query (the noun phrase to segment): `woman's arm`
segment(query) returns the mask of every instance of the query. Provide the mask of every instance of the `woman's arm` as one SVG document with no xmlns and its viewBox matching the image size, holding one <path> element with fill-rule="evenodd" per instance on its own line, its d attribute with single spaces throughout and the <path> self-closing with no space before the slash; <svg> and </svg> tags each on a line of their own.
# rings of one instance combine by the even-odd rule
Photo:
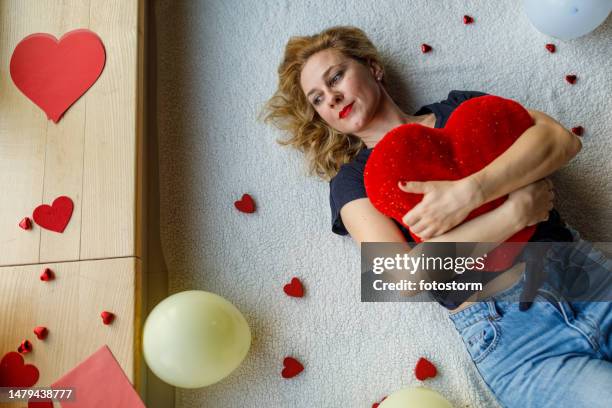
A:
<svg viewBox="0 0 612 408">
<path fill-rule="evenodd" d="M 565 165 L 581 150 L 582 145 L 579 138 L 551 117 L 541 112 L 533 110 L 528 110 L 534 120 L 534 125 L 527 129 L 509 149 L 480 171 L 470 176 L 476 181 L 479 188 L 479 205 L 488 202 L 535 181 L 546 177 Z"/>
<path fill-rule="evenodd" d="M 432 239 L 426 242 L 480 242 L 475 251 L 471 251 L 469 255 L 475 257 L 488 252 L 523 228 L 547 219 L 554 195 L 550 188 L 549 180 L 542 180 L 521 188 L 511 193 L 506 201 L 498 207 L 467 222 L 444 234 Z M 380 242 L 401 243 L 405 244 L 404 251 L 411 256 L 418 257 L 425 250 L 432 250 L 431 246 L 426 248 L 422 245 L 411 247 L 406 241 L 399 229 L 392 220 L 381 213 L 372 205 L 367 197 L 349 202 L 341 208 L 341 214 L 345 227 L 355 242 L 359 245 L 363 242 Z M 423 271 L 417 271 L 415 275 L 410 278 L 416 281 L 426 277 Z M 391 277 L 399 281 L 407 277 L 391 273 Z M 413 295 L 418 292 L 414 291 L 404 295 Z"/>
<path fill-rule="evenodd" d="M 548 180 L 542 180 L 524 187 L 513 192 L 505 202 L 493 210 L 479 216 L 447 232 L 429 240 L 426 242 L 486 242 L 499 243 L 506 240 L 523 228 L 546 219 L 552 206 L 553 193 L 550 188 L 551 184 Z M 349 202 L 343 206 L 340 212 L 346 229 L 357 244 L 364 242 L 383 242 L 406 243 L 404 236 L 394 222 L 375 208 L 367 197 Z"/>
<path fill-rule="evenodd" d="M 519 188 L 549 175 L 564 165 L 580 151 L 581 145 L 580 139 L 549 116 L 539 111 L 528 110 L 534 120 L 534 125 L 527 129 L 510 148 L 479 172 L 460 180 L 450 181 L 411 182 L 398 187 L 403 191 L 424 194 L 422 201 L 404 216 L 403 221 L 416 234 L 425 239 L 440 235 L 457 225 L 474 209 L 485 203 L 509 193 Z"/>
</svg>

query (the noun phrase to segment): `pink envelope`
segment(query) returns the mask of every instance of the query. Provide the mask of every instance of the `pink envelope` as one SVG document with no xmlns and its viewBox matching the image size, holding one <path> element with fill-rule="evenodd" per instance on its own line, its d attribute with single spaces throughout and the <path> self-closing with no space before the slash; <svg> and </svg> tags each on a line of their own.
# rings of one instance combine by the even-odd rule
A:
<svg viewBox="0 0 612 408">
<path fill-rule="evenodd" d="M 70 387 L 74 388 L 75 401 L 61 401 L 61 407 L 69 408 L 146 408 L 109 348 L 105 345 L 50 386 L 55 389 L 60 389 Z"/>
</svg>

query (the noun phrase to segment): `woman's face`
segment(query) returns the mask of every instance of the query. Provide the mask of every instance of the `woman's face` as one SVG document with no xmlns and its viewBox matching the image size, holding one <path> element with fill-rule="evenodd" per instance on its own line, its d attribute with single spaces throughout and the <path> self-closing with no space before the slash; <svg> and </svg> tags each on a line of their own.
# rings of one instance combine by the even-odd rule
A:
<svg viewBox="0 0 612 408">
<path fill-rule="evenodd" d="M 322 119 L 330 126 L 340 132 L 350 134 L 356 133 L 364 129 L 376 113 L 381 97 L 381 85 L 376 79 L 383 71 L 375 63 L 369 68 L 353 59 L 344 56 L 341 52 L 331 49 L 326 49 L 313 55 L 308 59 L 301 72 L 300 82 L 302 89 L 308 100 Z"/>
</svg>

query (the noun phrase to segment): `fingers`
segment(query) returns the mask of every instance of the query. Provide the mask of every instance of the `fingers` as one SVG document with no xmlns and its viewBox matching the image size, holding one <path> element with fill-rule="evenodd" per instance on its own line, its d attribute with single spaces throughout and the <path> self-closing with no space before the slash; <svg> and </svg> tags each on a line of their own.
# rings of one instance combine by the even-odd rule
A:
<svg viewBox="0 0 612 408">
<path fill-rule="evenodd" d="M 402 219 L 403 223 L 412 228 L 412 226 L 413 226 L 419 222 L 421 218 L 420 211 L 421 207 L 419 203 L 408 212 L 406 213 Z"/>
<path fill-rule="evenodd" d="M 399 189 L 405 192 L 418 194 L 420 193 L 421 194 L 425 193 L 426 187 L 426 183 L 424 182 L 419 182 L 413 181 L 409 182 L 405 182 L 400 181 L 398 184 Z"/>
</svg>

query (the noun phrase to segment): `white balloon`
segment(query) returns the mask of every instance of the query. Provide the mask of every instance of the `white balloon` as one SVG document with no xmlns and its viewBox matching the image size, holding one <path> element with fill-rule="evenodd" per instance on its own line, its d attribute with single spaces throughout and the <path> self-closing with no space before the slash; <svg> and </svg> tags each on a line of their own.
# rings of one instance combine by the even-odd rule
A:
<svg viewBox="0 0 612 408">
<path fill-rule="evenodd" d="M 604 22 L 612 9 L 612 0 L 525 0 L 524 5 L 525 11 L 532 24 L 540 31 L 544 34 L 564 40 L 574 39 L 582 36 L 592 31 L 597 27 Z"/>
<path fill-rule="evenodd" d="M 379 406 L 379 408 L 452 408 L 452 405 L 443 397 L 435 391 L 425 387 L 420 386 L 416 387 L 408 387 L 395 392 L 384 399 L 384 400 Z"/>
<path fill-rule="evenodd" d="M 239 366 L 248 352 L 251 342 L 251 334 L 247 323 L 240 311 L 226 299 L 209 292 L 192 290 L 177 293 L 163 300 L 151 311 L 144 325 L 143 334 L 143 355 L 150 369 L 162 380 L 169 384 L 183 388 L 198 388 L 213 384 L 223 379 Z"/>
</svg>

